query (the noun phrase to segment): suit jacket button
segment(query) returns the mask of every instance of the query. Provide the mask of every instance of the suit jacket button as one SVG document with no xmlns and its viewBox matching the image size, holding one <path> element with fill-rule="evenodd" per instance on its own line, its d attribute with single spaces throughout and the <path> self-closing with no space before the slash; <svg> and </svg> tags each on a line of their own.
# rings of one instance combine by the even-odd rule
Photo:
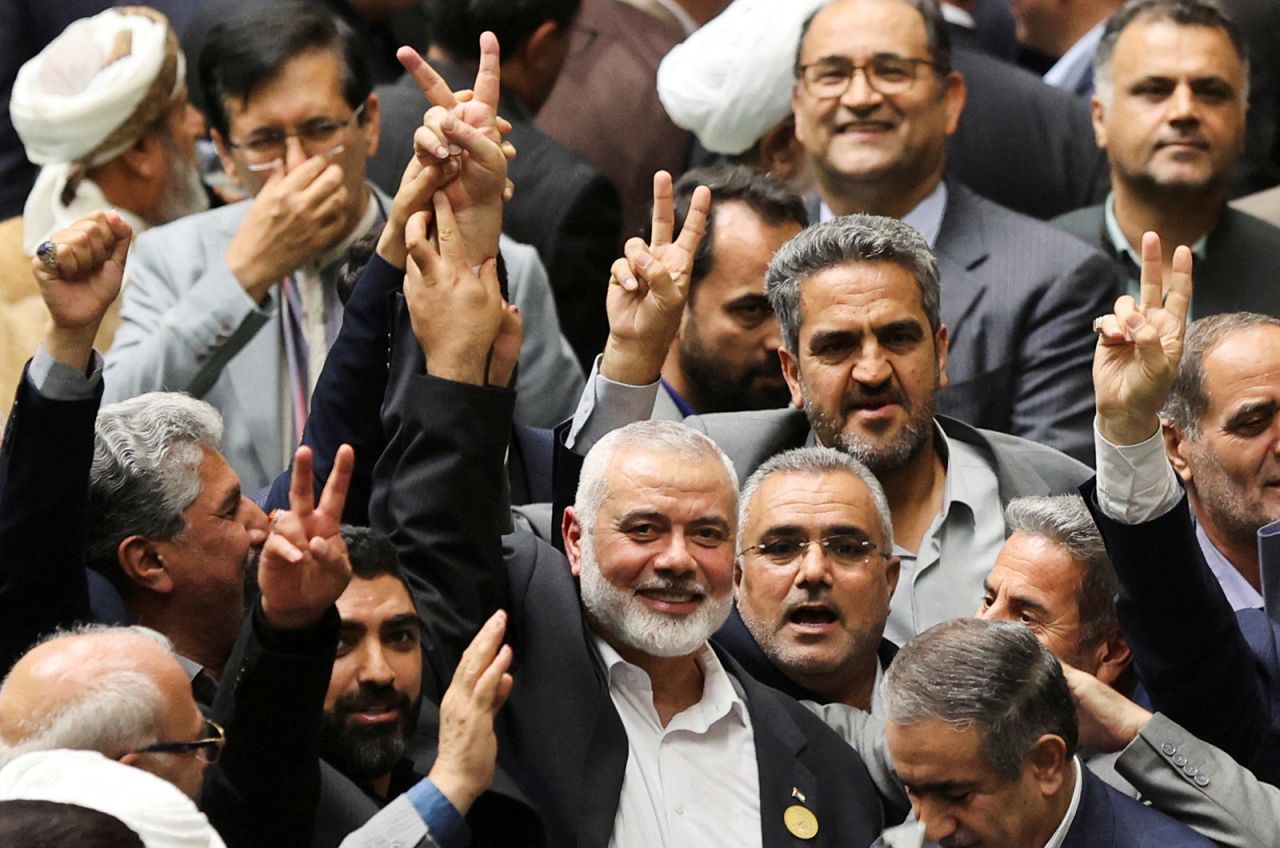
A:
<svg viewBox="0 0 1280 848">
<path fill-rule="evenodd" d="M 1198 773 L 1198 768 L 1193 765 L 1188 765 L 1183 768 L 1184 773 L 1189 777 L 1194 778 Z"/>
<path fill-rule="evenodd" d="M 1179 767 L 1184 767 L 1187 763 L 1187 758 L 1183 755 L 1179 754 L 1174 756 L 1172 760 L 1175 765 Z"/>
<path fill-rule="evenodd" d="M 1201 774 L 1194 775 L 1193 781 L 1197 786 L 1204 787 L 1208 785 L 1210 781 L 1205 775 Z"/>
<path fill-rule="evenodd" d="M 1161 745 L 1162 752 L 1167 756 L 1173 756 L 1177 751 L 1177 747 L 1167 741 Z"/>
</svg>

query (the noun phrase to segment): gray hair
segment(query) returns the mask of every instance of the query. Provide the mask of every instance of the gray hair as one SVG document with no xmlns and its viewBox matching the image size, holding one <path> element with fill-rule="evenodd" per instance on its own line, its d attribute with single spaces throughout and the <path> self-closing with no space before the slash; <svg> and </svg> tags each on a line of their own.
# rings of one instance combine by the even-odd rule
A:
<svg viewBox="0 0 1280 848">
<path fill-rule="evenodd" d="M 1220 30 L 1227 36 L 1244 66 L 1245 82 L 1241 95 L 1241 100 L 1246 100 L 1249 92 L 1249 59 L 1247 47 L 1240 30 L 1219 5 L 1211 0 L 1128 0 L 1107 21 L 1095 53 L 1093 65 L 1095 90 L 1103 102 L 1109 102 L 1113 91 L 1111 64 L 1116 44 L 1126 28 L 1138 18 L 1171 22 L 1180 26 L 1201 26 Z"/>
<path fill-rule="evenodd" d="M 217 451 L 222 435 L 222 419 L 211 405 L 179 393 L 153 392 L 101 408 L 97 418 L 93 461 L 90 474 L 90 499 L 92 519 L 87 547 L 89 563 L 111 580 L 122 593 L 129 593 L 130 582 L 119 568 L 116 550 L 121 540 L 135 534 L 158 540 L 170 540 L 187 528 L 183 513 L 201 493 L 200 467 L 206 450 Z"/>
<path fill-rule="evenodd" d="M 621 448 L 671 456 L 693 463 L 713 457 L 722 463 L 730 484 L 731 493 L 736 498 L 738 479 L 733 463 L 708 436 L 680 422 L 656 420 L 647 420 L 632 423 L 608 433 L 593 446 L 583 461 L 574 503 L 575 516 L 585 535 L 593 530 L 598 513 L 609 493 L 608 472 L 616 452 Z"/>
<path fill-rule="evenodd" d="M 74 697 L 50 712 L 37 726 L 28 729 L 23 740 L 14 745 L 0 744 L 0 767 L 26 753 L 56 749 L 93 750 L 113 759 L 159 741 L 158 728 L 163 725 L 169 705 L 153 679 L 142 671 L 118 670 L 94 678 Z M 87 624 L 54 632 L 39 641 L 38 646 L 69 637 L 104 635 L 131 635 L 151 641 L 169 653 L 173 645 L 168 638 L 154 630 L 140 626 L 121 627 L 98 624 Z"/>
<path fill-rule="evenodd" d="M 897 725 L 910 725 L 929 720 L 941 721 L 958 731 L 977 730 L 980 736 L 983 761 L 1004 780 L 1018 779 L 1025 759 L 1041 736 L 1052 733 L 1064 739 L 1069 757 L 1075 753 L 1078 733 L 1075 706 L 1058 660 L 1040 644 L 1029 628 L 1017 622 L 956 619 L 936 626 L 915 637 L 897 655 L 884 677 L 882 695 L 887 720 Z"/>
<path fill-rule="evenodd" d="M 779 320 L 785 346 L 793 356 L 798 352 L 800 326 L 804 319 L 800 311 L 800 284 L 809 277 L 830 268 L 850 263 L 883 261 L 896 263 L 912 274 L 919 287 L 921 302 L 932 332 L 936 334 L 941 325 L 939 272 L 935 254 L 923 237 L 915 230 L 897 219 L 879 216 L 854 214 L 810 226 L 778 250 L 769 266 L 766 277 L 768 298 Z"/>
<path fill-rule="evenodd" d="M 1190 324 L 1185 335 L 1182 357 L 1169 394 L 1160 415 L 1175 429 L 1185 437 L 1195 439 L 1199 434 L 1199 422 L 1208 409 L 1208 392 L 1205 383 L 1204 364 L 1206 357 L 1232 334 L 1259 327 L 1280 327 L 1280 318 L 1253 312 L 1235 312 L 1215 315 L 1199 319 Z"/>
<path fill-rule="evenodd" d="M 1091 646 L 1120 628 L 1115 601 L 1119 588 L 1118 579 L 1100 533 L 1082 497 L 1074 494 L 1055 496 L 1032 496 L 1017 498 L 1011 501 L 1005 511 L 1006 523 L 1009 532 L 1020 532 L 1045 539 L 1063 549 L 1074 560 L 1083 564 L 1084 570 L 1077 596 L 1082 644 Z"/>
<path fill-rule="evenodd" d="M 744 541 L 742 535 L 750 517 L 750 504 L 758 488 L 772 475 L 785 473 L 818 474 L 845 472 L 859 479 L 868 489 L 876 509 L 889 553 L 893 546 L 893 531 L 888 501 L 880 482 L 864 464 L 845 452 L 830 447 L 810 446 L 793 449 L 774 455 L 753 472 L 743 487 L 739 499 L 739 550 L 743 547 Z"/>
</svg>

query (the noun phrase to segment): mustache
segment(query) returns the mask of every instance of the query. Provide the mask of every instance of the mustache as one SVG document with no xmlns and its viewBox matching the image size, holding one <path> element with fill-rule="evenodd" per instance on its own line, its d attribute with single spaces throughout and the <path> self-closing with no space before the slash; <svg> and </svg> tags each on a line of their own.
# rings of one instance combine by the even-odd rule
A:
<svg viewBox="0 0 1280 848">
<path fill-rule="evenodd" d="M 912 408 L 910 402 L 903 391 L 888 381 L 878 386 L 867 387 L 859 383 L 853 383 L 845 393 L 842 402 L 842 412 L 846 415 L 854 410 L 866 407 L 882 405 L 888 403 L 894 403 L 899 405 L 909 412 Z"/>
<path fill-rule="evenodd" d="M 709 593 L 707 588 L 696 580 L 688 577 L 671 578 L 665 577 L 654 577 L 632 588 L 633 593 L 645 591 L 663 591 L 705 596 Z"/>
<path fill-rule="evenodd" d="M 374 686 L 362 684 L 357 691 L 341 695 L 334 703 L 333 712 L 342 719 L 354 713 L 365 712 L 377 712 L 396 709 L 401 715 L 408 715 L 412 702 L 409 696 L 391 686 Z"/>
</svg>

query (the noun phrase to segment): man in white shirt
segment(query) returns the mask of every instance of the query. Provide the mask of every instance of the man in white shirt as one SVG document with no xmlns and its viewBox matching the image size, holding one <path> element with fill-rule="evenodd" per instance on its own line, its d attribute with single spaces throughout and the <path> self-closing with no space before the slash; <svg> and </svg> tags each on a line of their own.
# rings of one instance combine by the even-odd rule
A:
<svg viewBox="0 0 1280 848">
<path fill-rule="evenodd" d="M 1078 734 L 1075 706 L 1058 660 L 1022 624 L 963 619 L 932 627 L 901 651 L 885 677 L 886 738 L 894 769 L 905 786 L 916 818 L 925 825 L 927 838 L 949 848 L 980 845 L 992 848 L 1059 848 L 1123 846 L 1209 846 L 1213 843 L 1173 820 L 1117 792 L 1082 767 L 1076 755 Z"/>
<path fill-rule="evenodd" d="M 1043 79 L 1048 84 L 1085 98 L 1094 92 L 1093 59 L 1107 19 L 1122 5 L 1122 0 L 1016 0 L 1010 6 L 1016 25 L 1018 38 L 1021 43 L 1057 60 L 1044 75 Z"/>
</svg>

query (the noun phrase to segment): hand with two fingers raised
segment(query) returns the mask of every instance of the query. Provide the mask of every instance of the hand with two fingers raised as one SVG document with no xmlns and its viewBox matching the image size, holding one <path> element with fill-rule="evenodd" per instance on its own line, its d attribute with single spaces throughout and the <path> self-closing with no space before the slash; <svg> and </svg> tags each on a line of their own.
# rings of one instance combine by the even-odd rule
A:
<svg viewBox="0 0 1280 848">
<path fill-rule="evenodd" d="M 624 256 L 613 264 L 606 300 L 610 331 L 599 372 L 608 379 L 632 385 L 644 385 L 656 380 L 678 330 L 688 296 L 694 260 L 706 231 L 711 195 L 706 186 L 699 186 L 692 195 L 689 212 L 678 236 L 674 235 L 674 201 L 671 175 L 660 170 L 654 177 L 654 201 L 651 242 L 647 244 L 640 238 L 631 238 L 624 246 Z"/>
<path fill-rule="evenodd" d="M 316 624 L 345 591 L 352 573 L 345 543 L 340 534 L 342 514 L 354 466 L 354 453 L 350 446 L 344 445 L 339 448 L 318 505 L 314 499 L 311 449 L 301 446 L 295 454 L 289 497 L 290 510 L 274 513 L 270 532 L 259 559 L 258 578 L 263 613 L 269 625 L 277 629 L 298 629 Z"/>
<path fill-rule="evenodd" d="M 1172 271 L 1166 284 L 1163 276 L 1160 241 L 1154 232 L 1143 235 L 1140 301 L 1126 295 L 1117 300 L 1114 313 L 1099 318 L 1095 328 L 1100 336 L 1094 353 L 1093 376 L 1100 434 L 1115 445 L 1137 444 L 1153 436 L 1160 427 L 1158 413 L 1167 398 L 1180 361 L 1192 291 L 1192 253 L 1186 246 L 1178 246 L 1173 255 Z"/>
</svg>

